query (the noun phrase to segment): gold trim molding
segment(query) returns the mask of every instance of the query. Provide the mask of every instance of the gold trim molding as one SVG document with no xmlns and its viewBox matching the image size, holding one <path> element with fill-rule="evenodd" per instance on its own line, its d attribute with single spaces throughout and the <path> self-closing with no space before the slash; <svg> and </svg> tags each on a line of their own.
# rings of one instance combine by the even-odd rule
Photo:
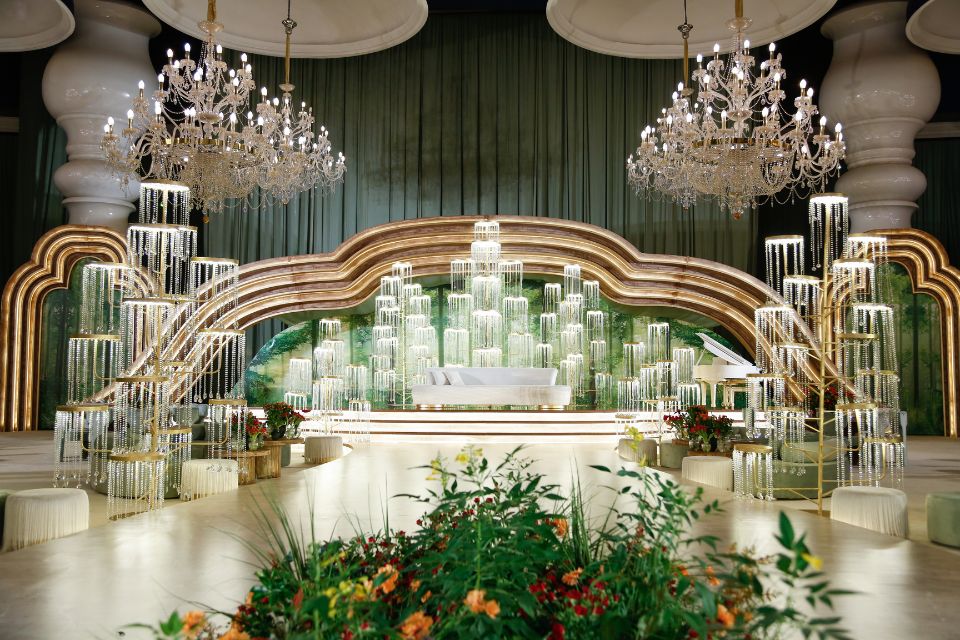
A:
<svg viewBox="0 0 960 640">
<path fill-rule="evenodd" d="M 702 259 L 642 253 L 620 236 L 593 225 L 560 219 L 518 216 L 494 216 L 500 224 L 504 258 L 523 257 L 526 273 L 561 278 L 564 263 L 579 262 L 584 278 L 598 280 L 606 298 L 625 305 L 678 307 L 708 317 L 721 324 L 752 353 L 755 342 L 754 311 L 775 294 L 763 282 L 733 267 Z M 280 257 L 241 265 L 239 279 L 239 305 L 234 309 L 222 308 L 216 299 L 199 307 L 196 327 L 233 326 L 244 329 L 269 318 L 301 311 L 332 311 L 354 307 L 373 295 L 395 261 L 409 261 L 419 277 L 447 276 L 450 261 L 469 251 L 473 224 L 486 216 L 429 217 L 388 223 L 359 232 L 330 253 Z M 72 266 L 84 256 L 117 263 L 123 259 L 125 240 L 110 229 L 67 225 L 52 230 L 39 240 L 32 257 L 7 283 L 0 308 L 0 365 L 1 430 L 30 430 L 36 428 L 40 317 L 44 297 L 52 289 L 66 287 Z M 917 229 L 876 231 L 890 239 L 890 259 L 903 264 L 911 275 L 916 291 L 931 294 L 940 304 L 943 327 L 945 434 L 956 438 L 960 412 L 956 400 L 960 362 L 960 271 L 950 266 L 944 249 L 935 238 Z M 181 334 L 174 339 L 186 352 L 189 341 Z"/>
<path fill-rule="evenodd" d="M 53 229 L 45 234 L 37 241 L 29 261 L 17 269 L 7 282 L 0 300 L 0 431 L 32 430 L 37 428 L 39 367 L 43 302 L 51 290 L 67 288 L 73 267 L 82 259 L 90 258 L 106 262 L 121 262 L 125 260 L 126 242 L 124 237 L 108 228 L 74 225 L 64 225 Z"/>
</svg>

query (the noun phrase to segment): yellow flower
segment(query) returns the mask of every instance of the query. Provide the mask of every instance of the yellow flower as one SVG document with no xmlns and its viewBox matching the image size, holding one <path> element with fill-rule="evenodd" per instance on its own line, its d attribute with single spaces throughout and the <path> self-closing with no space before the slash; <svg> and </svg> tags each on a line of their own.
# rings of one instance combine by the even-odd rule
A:
<svg viewBox="0 0 960 640">
<path fill-rule="evenodd" d="M 821 571 L 823 566 L 823 562 L 822 558 L 805 553 L 803 553 L 801 557 L 811 566 L 817 571 Z"/>
<path fill-rule="evenodd" d="M 429 630 L 433 623 L 433 619 L 429 616 L 425 615 L 422 611 L 417 611 L 409 616 L 401 625 L 399 630 L 401 637 L 405 640 L 421 640 L 426 637 Z"/>
</svg>

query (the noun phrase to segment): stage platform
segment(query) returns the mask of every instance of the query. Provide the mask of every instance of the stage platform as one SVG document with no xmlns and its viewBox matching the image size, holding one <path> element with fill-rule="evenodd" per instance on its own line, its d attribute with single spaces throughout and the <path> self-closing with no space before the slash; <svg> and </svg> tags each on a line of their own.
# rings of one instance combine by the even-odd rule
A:
<svg viewBox="0 0 960 640">
<path fill-rule="evenodd" d="M 451 408 L 439 410 L 393 410 L 373 411 L 370 415 L 370 432 L 372 440 L 380 442 L 430 441 L 435 442 L 477 442 L 532 443 L 611 442 L 623 434 L 616 420 L 617 411 L 571 410 L 459 410 Z M 657 436 L 661 431 L 661 413 L 645 412 L 640 414 L 636 427 L 647 436 Z M 742 423 L 742 411 L 715 410 L 711 414 L 728 416 L 737 424 Z M 665 435 L 671 438 L 669 429 L 663 428 Z"/>
</svg>

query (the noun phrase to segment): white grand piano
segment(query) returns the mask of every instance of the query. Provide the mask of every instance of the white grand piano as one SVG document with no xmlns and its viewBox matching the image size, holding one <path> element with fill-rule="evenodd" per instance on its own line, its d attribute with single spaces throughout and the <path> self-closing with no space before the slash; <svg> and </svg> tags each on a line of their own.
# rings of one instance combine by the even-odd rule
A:
<svg viewBox="0 0 960 640">
<path fill-rule="evenodd" d="M 709 386 L 710 393 L 708 406 L 715 407 L 721 406 L 716 401 L 716 391 L 717 385 L 725 381 L 744 380 L 748 374 L 759 373 L 759 369 L 752 363 L 705 334 L 697 333 L 698 337 L 703 341 L 703 347 L 714 356 L 711 364 L 705 365 L 698 364 L 693 367 L 693 376 L 695 380 Z M 733 395 L 725 393 L 724 404 L 728 404 L 732 409 Z"/>
</svg>

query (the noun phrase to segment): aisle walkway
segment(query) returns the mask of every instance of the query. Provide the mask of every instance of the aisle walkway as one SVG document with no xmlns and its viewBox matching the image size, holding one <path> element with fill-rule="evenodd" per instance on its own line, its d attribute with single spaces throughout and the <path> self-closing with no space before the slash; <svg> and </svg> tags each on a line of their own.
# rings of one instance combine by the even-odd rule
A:
<svg viewBox="0 0 960 640">
<path fill-rule="evenodd" d="M 123 624 L 156 620 L 188 601 L 199 601 L 212 608 L 232 609 L 252 582 L 251 552 L 235 536 L 256 540 L 250 506 L 266 489 L 292 513 L 305 520 L 312 499 L 318 536 L 351 532 L 355 518 L 365 527 L 379 528 L 387 495 L 423 492 L 426 470 L 410 468 L 428 462 L 438 451 L 451 459 L 460 447 L 444 444 L 389 443 L 361 447 L 343 459 L 226 494 L 175 506 L 158 513 L 100 526 L 74 536 L 0 556 L 0 635 L 5 638 L 113 638 Z M 808 532 L 811 548 L 822 557 L 835 586 L 862 592 L 840 601 L 840 612 L 856 638 L 953 638 L 960 621 L 954 598 L 960 591 L 960 557 L 944 549 L 875 534 L 798 511 L 790 512 L 796 526 Z M 600 508 L 612 495 L 599 486 L 611 483 L 611 477 L 586 468 L 589 464 L 620 465 L 613 447 L 601 444 L 529 446 L 527 454 L 555 482 L 568 486 L 575 468 L 593 496 L 593 508 Z M 726 513 L 700 521 L 699 529 L 764 553 L 772 551 L 780 505 L 734 501 L 728 492 L 712 492 L 726 502 Z M 411 530 L 423 507 L 404 499 L 389 500 L 391 526 Z M 496 459 L 513 446 L 491 443 L 483 447 L 488 457 Z M 13 451 L 3 445 L 3 473 L 6 478 Z M 128 628 L 125 637 L 138 637 Z"/>
</svg>

